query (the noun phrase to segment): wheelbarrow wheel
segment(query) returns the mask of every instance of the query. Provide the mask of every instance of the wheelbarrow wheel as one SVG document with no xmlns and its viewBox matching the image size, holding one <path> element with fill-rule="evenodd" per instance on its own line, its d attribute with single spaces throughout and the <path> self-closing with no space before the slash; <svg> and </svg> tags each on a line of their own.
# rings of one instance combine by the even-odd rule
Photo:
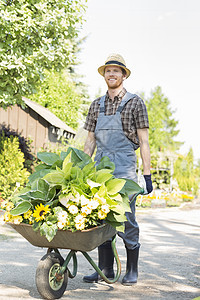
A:
<svg viewBox="0 0 200 300">
<path fill-rule="evenodd" d="M 44 256 L 43 256 L 38 265 L 36 272 L 36 284 L 38 291 L 40 294 L 44 299 L 57 299 L 61 298 L 65 291 L 67 286 L 68 280 L 68 272 L 65 272 L 62 276 L 58 275 L 57 277 L 57 275 L 61 268 L 64 262 L 64 260 L 60 254 L 56 253 L 49 253 Z"/>
</svg>

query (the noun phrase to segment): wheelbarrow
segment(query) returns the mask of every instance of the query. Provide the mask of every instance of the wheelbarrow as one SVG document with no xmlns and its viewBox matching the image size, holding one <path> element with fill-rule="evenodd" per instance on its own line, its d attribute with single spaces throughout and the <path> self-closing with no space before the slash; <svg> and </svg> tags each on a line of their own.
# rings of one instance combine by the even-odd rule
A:
<svg viewBox="0 0 200 300">
<path fill-rule="evenodd" d="M 116 230 L 110 225 L 106 223 L 100 226 L 86 230 L 73 232 L 69 230 L 64 231 L 59 229 L 51 242 L 48 242 L 45 236 L 41 236 L 39 232 L 34 232 L 31 225 L 21 223 L 20 225 L 10 223 L 8 224 L 19 233 L 34 246 L 48 248 L 47 253 L 41 258 L 36 271 L 36 286 L 41 296 L 45 299 L 56 299 L 61 298 L 67 288 L 68 278 L 74 278 L 77 273 L 77 261 L 76 252 L 80 251 L 88 261 L 103 279 L 106 282 L 110 284 L 115 282 L 119 279 L 121 272 L 121 265 L 116 248 Z M 115 278 L 111 280 L 106 277 L 87 252 L 91 251 L 106 241 L 112 237 L 112 241 L 111 243 L 117 266 L 117 270 Z M 64 260 L 58 249 L 70 249 L 70 250 L 65 260 Z M 73 268 L 72 273 L 67 266 L 72 258 L 73 264 Z"/>
<path fill-rule="evenodd" d="M 74 278 L 77 273 L 77 259 L 76 252 L 80 251 L 105 282 L 109 284 L 115 283 L 119 279 L 121 272 L 121 265 L 116 248 L 116 230 L 110 225 L 106 223 L 100 226 L 86 230 L 72 232 L 71 230 L 58 230 L 55 236 L 51 242 L 48 241 L 45 236 L 41 236 L 40 233 L 33 230 L 32 226 L 24 223 L 19 224 L 7 223 L 33 245 L 38 247 L 47 248 L 47 252 L 41 259 L 37 267 L 36 274 L 36 286 L 41 296 L 45 299 L 57 299 L 61 298 L 67 288 L 68 278 Z M 96 264 L 87 252 L 91 251 L 108 240 L 108 239 L 112 239 L 111 244 L 117 267 L 116 274 L 113 280 L 108 279 Z M 70 250 L 65 260 L 61 255 L 58 249 L 68 249 Z M 73 263 L 71 272 L 68 265 L 71 259 Z M 131 201 L 133 201 L 139 193 L 137 193 Z"/>
</svg>

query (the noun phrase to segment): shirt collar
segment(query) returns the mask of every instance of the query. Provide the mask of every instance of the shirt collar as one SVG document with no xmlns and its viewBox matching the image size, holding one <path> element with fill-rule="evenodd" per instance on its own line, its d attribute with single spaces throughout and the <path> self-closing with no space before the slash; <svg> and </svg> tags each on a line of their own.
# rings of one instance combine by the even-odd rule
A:
<svg viewBox="0 0 200 300">
<path fill-rule="evenodd" d="M 126 93 L 127 92 L 125 88 L 123 88 L 116 97 L 115 95 L 115 98 L 118 98 L 119 100 L 123 100 L 122 99 Z M 106 94 L 106 98 L 109 99 L 110 99 L 108 92 L 107 90 Z"/>
</svg>

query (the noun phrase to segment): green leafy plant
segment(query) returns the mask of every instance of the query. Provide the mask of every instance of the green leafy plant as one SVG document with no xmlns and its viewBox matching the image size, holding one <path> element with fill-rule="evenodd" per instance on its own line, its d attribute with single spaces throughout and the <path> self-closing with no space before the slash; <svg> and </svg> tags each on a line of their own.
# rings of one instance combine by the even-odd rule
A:
<svg viewBox="0 0 200 300">
<path fill-rule="evenodd" d="M 3 133 L 0 137 L 0 194 L 3 199 L 9 199 L 15 190 L 19 189 L 24 186 L 27 181 L 30 174 L 24 166 L 24 155 L 19 148 L 19 142 L 18 137 L 12 137 L 14 136 L 6 137 Z"/>
<path fill-rule="evenodd" d="M 108 157 L 103 157 L 99 165 L 96 166 L 94 161 L 86 154 L 82 151 L 75 148 L 69 147 L 67 151 L 60 154 L 45 152 L 38 153 L 38 158 L 42 162 L 36 167 L 36 171 L 30 175 L 28 185 L 12 199 L 13 208 L 11 204 L 4 215 L 4 221 L 7 222 L 22 223 L 20 222 L 28 223 L 33 225 L 34 230 L 40 230 L 41 235 L 45 235 L 50 242 L 55 235 L 58 229 L 67 230 L 83 230 L 98 226 L 104 221 L 112 225 L 118 231 L 124 231 L 124 223 L 126 220 L 125 212 L 130 212 L 130 208 L 128 195 L 141 192 L 142 190 L 134 181 L 121 178 L 114 178 L 113 173 L 115 167 Z"/>
</svg>

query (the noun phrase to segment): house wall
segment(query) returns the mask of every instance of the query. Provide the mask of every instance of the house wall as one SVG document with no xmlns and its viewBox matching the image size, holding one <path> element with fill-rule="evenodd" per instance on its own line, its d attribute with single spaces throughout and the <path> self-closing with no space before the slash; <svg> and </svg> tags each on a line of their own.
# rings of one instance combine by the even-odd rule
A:
<svg viewBox="0 0 200 300">
<path fill-rule="evenodd" d="M 15 130 L 19 132 L 23 136 L 27 138 L 31 138 L 31 140 L 33 140 L 32 144 L 34 152 L 38 152 L 39 148 L 44 147 L 46 143 L 47 144 L 49 139 L 48 137 L 48 133 L 50 125 L 47 121 L 34 111 L 31 108 L 27 107 L 23 110 L 20 106 L 16 105 L 12 106 L 14 107 L 10 107 L 5 110 L 1 108 L 0 109 L 0 124 L 10 125 L 10 128 Z"/>
</svg>

